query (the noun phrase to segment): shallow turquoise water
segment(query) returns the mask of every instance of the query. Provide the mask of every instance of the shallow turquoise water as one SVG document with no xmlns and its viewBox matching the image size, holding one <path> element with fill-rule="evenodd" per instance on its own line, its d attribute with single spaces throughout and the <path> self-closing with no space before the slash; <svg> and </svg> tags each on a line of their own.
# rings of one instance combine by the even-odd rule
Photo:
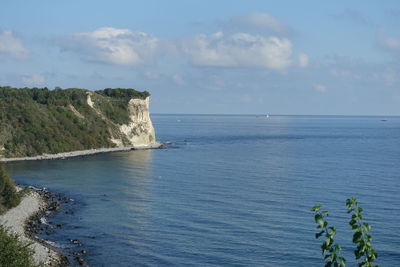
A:
<svg viewBox="0 0 400 267">
<path fill-rule="evenodd" d="M 399 266 L 400 256 L 400 118 L 363 117 L 273 116 L 269 118 L 250 116 L 153 115 L 158 140 L 173 142 L 167 149 L 113 153 L 66 160 L 16 163 L 9 164 L 8 168 L 17 182 L 35 185 L 66 194 L 75 200 L 68 208 L 74 211 L 73 215 L 61 213 L 51 220 L 66 226 L 47 238 L 58 242 L 68 251 L 85 248 L 88 252 L 87 259 L 90 266 L 284 266 L 322 266 L 318 240 L 314 239 L 314 221 L 310 208 L 317 203 L 323 204 L 331 213 L 330 222 L 338 228 L 337 239 L 342 245 L 350 266 L 354 266 L 352 247 L 345 205 L 346 198 L 356 195 L 365 211 L 365 218 L 372 226 L 373 242 L 379 253 L 378 263 L 382 266 Z M 75 248 L 67 239 L 79 238 L 83 244 L 82 248 Z"/>
</svg>

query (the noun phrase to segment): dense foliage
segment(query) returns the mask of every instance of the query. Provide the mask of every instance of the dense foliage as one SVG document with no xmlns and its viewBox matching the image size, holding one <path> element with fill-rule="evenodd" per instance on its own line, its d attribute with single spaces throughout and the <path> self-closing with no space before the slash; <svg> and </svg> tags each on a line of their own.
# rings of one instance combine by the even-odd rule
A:
<svg viewBox="0 0 400 267">
<path fill-rule="evenodd" d="M 6 172 L 1 164 L 0 165 L 0 214 L 11 208 L 16 206 L 20 203 L 21 199 L 19 194 L 16 191 L 14 183 Z"/>
<path fill-rule="evenodd" d="M 149 96 L 150 96 L 149 92 L 146 91 L 140 92 L 130 88 L 125 89 L 123 88 L 118 88 L 110 89 L 112 88 L 107 88 L 103 90 L 99 90 L 95 91 L 97 93 L 101 95 L 110 97 L 132 99 L 132 98 L 145 99 Z"/>
<path fill-rule="evenodd" d="M 69 151 L 115 146 L 110 140 L 113 129 L 119 124 L 125 124 L 129 122 L 129 118 L 127 110 L 127 105 L 130 98 L 144 98 L 148 96 L 149 92 L 139 92 L 133 89 L 107 89 L 94 92 L 82 89 L 73 88 L 64 90 L 60 88 L 53 90 L 45 88 L 22 88 L 0 87 L 0 157 L 15 157 L 40 155 L 46 153 L 51 154 Z M 95 104 L 94 108 L 90 107 L 86 101 L 89 93 Z"/>
<path fill-rule="evenodd" d="M 9 232 L 2 226 L 0 224 L 0 267 L 34 267 L 39 266 L 34 263 L 33 258 L 33 249 L 29 248 L 29 244 L 26 243 L 19 240 L 17 235 Z"/>
<path fill-rule="evenodd" d="M 357 245 L 357 246 L 354 252 L 356 260 L 362 260 L 358 264 L 359 267 L 365 266 L 366 267 L 379 267 L 373 263 L 378 256 L 377 252 L 372 245 L 372 237 L 369 231 L 371 230 L 371 226 L 363 220 L 362 214 L 363 210 L 356 199 L 353 197 L 346 200 L 347 212 L 351 214 L 351 218 L 349 224 L 354 232 L 352 242 Z M 336 234 L 336 229 L 333 227 L 328 227 L 328 223 L 326 219 L 329 215 L 328 211 L 321 210 L 321 205 L 316 205 L 310 210 L 314 212 L 314 220 L 317 225 L 318 233 L 315 234 L 315 238 L 326 237 L 321 246 L 322 254 L 324 258 L 326 267 L 344 267 L 346 262 L 345 258 L 341 254 L 341 246 L 334 241 L 334 237 Z"/>
</svg>

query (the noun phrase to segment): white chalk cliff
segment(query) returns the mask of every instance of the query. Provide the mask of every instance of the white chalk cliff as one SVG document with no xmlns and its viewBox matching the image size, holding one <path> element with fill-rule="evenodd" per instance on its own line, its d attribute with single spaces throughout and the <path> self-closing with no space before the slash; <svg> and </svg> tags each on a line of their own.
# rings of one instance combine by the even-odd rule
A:
<svg viewBox="0 0 400 267">
<path fill-rule="evenodd" d="M 128 104 L 128 110 L 130 119 L 130 123 L 128 124 L 121 125 L 119 129 L 125 136 L 131 145 L 147 145 L 155 142 L 155 133 L 154 128 L 151 121 L 149 111 L 149 102 L 150 98 L 148 96 L 145 100 L 139 99 L 131 99 Z"/>
<path fill-rule="evenodd" d="M 110 139 L 117 147 L 136 146 L 147 146 L 156 144 L 155 132 L 150 116 L 149 110 L 149 106 L 150 98 L 148 97 L 145 99 L 131 99 L 128 104 L 128 113 L 130 121 L 126 124 L 120 124 L 112 123 L 114 126 L 110 131 L 111 138 Z M 106 118 L 96 106 L 96 102 L 90 97 L 94 94 L 88 92 L 87 99 L 87 104 L 96 111 L 96 112 L 103 120 L 107 120 Z"/>
</svg>

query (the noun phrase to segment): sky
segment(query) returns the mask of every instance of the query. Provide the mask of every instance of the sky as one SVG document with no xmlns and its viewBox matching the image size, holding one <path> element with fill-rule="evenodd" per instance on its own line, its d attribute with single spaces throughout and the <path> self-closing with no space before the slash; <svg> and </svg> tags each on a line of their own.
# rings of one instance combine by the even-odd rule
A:
<svg viewBox="0 0 400 267">
<path fill-rule="evenodd" d="M 333 1 L 307 0 L 302 1 L 234 0 L 177 0 L 159 1 L 45 0 L 0 0 L 0 86 L 82 88 L 93 90 L 108 88 L 134 88 L 141 91 L 146 90 L 151 93 L 151 112 L 158 113 L 335 115 L 400 115 L 400 1 L 394 0 Z"/>
</svg>

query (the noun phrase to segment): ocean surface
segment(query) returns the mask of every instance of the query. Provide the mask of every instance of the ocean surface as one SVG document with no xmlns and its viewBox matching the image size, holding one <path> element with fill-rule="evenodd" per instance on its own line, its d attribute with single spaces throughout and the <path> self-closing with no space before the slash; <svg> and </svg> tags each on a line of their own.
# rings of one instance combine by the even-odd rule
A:
<svg viewBox="0 0 400 267">
<path fill-rule="evenodd" d="M 345 199 L 355 195 L 364 209 L 364 219 L 372 225 L 373 244 L 380 256 L 376 262 L 381 266 L 400 266 L 400 117 L 286 116 L 256 116 L 152 115 L 158 140 L 172 142 L 166 149 L 112 153 L 73 159 L 15 163 L 7 164 L 7 168 L 18 183 L 44 187 L 64 194 L 72 199 L 55 217 L 48 219 L 64 227 L 44 237 L 59 244 L 67 253 L 86 249 L 86 259 L 89 266 L 310 266 L 323 266 L 320 248 L 321 241 L 314 238 L 316 231 L 311 206 L 321 204 L 330 212 L 329 223 L 337 228 L 336 240 L 343 246 L 343 255 L 348 261 L 347 266 L 356 266 L 353 257 L 352 233 L 348 224 L 349 216 L 346 212 Z M 79 239 L 83 246 L 71 244 L 70 239 Z"/>
</svg>

